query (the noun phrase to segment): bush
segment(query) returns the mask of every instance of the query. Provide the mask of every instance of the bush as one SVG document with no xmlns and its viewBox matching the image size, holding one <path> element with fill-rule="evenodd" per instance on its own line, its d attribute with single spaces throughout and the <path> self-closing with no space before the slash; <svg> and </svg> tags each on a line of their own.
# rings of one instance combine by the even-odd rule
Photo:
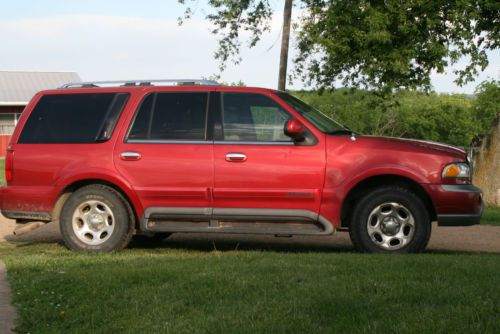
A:
<svg viewBox="0 0 500 334">
<path fill-rule="evenodd" d="M 479 134 L 483 135 L 489 132 L 493 119 L 500 113 L 500 81 L 485 81 L 476 88 L 476 98 L 473 107 L 473 112 L 474 118 L 479 127 Z"/>
<path fill-rule="evenodd" d="M 357 132 L 370 135 L 394 136 L 437 141 L 462 146 L 468 146 L 474 137 L 487 132 L 493 119 L 497 115 L 500 104 L 500 87 L 498 81 L 489 81 L 480 85 L 476 91 L 476 97 L 458 94 L 446 94 L 426 93 L 414 91 L 400 91 L 386 96 L 382 96 L 372 91 L 351 89 L 341 89 L 321 93 L 302 91 L 293 94 Z"/>
</svg>

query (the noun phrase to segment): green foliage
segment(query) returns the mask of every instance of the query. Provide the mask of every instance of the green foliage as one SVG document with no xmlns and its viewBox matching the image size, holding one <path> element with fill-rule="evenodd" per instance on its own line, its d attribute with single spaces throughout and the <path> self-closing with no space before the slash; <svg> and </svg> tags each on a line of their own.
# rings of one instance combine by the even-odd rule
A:
<svg viewBox="0 0 500 334">
<path fill-rule="evenodd" d="M 469 57 L 469 63 L 465 68 L 454 71 L 458 76 L 457 83 L 462 84 L 472 80 L 477 73 L 489 64 L 485 50 L 492 50 L 498 47 L 498 28 L 500 13 L 498 2 L 491 0 L 436 0 L 432 1 L 422 0 L 403 1 L 397 0 L 373 1 L 305 0 L 306 14 L 301 17 L 298 45 L 297 71 L 309 82 L 321 87 L 332 87 L 336 81 L 341 81 L 344 86 L 383 88 L 410 88 L 423 87 L 430 90 L 430 74 L 434 70 L 441 74 L 447 66 L 455 63 L 464 56 Z"/>
<path fill-rule="evenodd" d="M 462 146 L 469 146 L 473 138 L 488 131 L 493 119 L 500 109 L 500 87 L 498 82 L 484 82 L 477 91 L 476 99 L 463 95 L 455 94 L 451 95 L 410 91 L 406 90 L 386 95 L 381 95 L 372 91 L 353 89 L 341 89 L 332 91 L 316 92 L 294 92 L 297 96 L 355 131 L 366 134 L 404 137 L 437 141 Z"/>
<path fill-rule="evenodd" d="M 211 74 L 213 75 L 211 75 L 207 77 L 202 77 L 202 79 L 207 80 L 217 81 L 220 85 L 226 86 L 241 87 L 246 87 L 246 84 L 241 80 L 236 81 L 238 82 L 232 82 L 222 81 L 221 79 L 221 75 Z"/>
<path fill-rule="evenodd" d="M 476 90 L 477 97 L 474 104 L 474 116 L 475 120 L 478 124 L 480 134 L 486 134 L 490 128 L 493 120 L 500 112 L 500 81 L 485 81 Z"/>
<path fill-rule="evenodd" d="M 494 50 L 500 46 L 500 3 L 495 0 L 411 0 L 407 1 L 395 0 L 376 1 L 372 0 L 349 1 L 343 0 L 296 0 L 294 5 L 300 5 L 303 15 L 293 23 L 298 36 L 295 75 L 313 86 L 321 88 L 332 87 L 339 82 L 348 87 L 366 87 L 389 91 L 394 88 L 412 88 L 423 87 L 430 90 L 430 74 L 434 71 L 442 73 L 447 65 L 453 64 L 463 57 L 467 57 L 468 65 L 455 71 L 458 85 L 472 80 L 477 73 L 488 65 L 487 50 Z M 238 63 L 241 44 L 240 35 L 249 31 L 248 46 L 253 47 L 258 43 L 262 35 L 269 29 L 274 9 L 269 0 L 206 0 L 211 9 L 204 15 L 213 25 L 212 33 L 219 37 L 219 47 L 215 54 L 223 70 L 227 61 Z M 191 7 L 195 0 L 177 0 L 187 8 L 183 19 L 190 18 L 193 14 Z"/>
<path fill-rule="evenodd" d="M 214 56 L 220 61 L 220 70 L 224 71 L 228 59 L 237 64 L 241 61 L 239 55 L 241 44 L 239 37 L 241 32 L 250 32 L 250 37 L 248 41 L 248 46 L 253 47 L 258 43 L 263 33 L 270 30 L 270 25 L 272 14 L 271 6 L 268 0 L 207 0 L 209 6 L 211 6 L 215 11 L 207 14 L 206 17 L 213 25 L 212 33 L 219 36 L 219 47 Z M 193 14 L 193 10 L 188 6 L 183 17 L 178 20 L 181 25 L 185 19 L 189 19 Z M 184 5 L 187 0 L 178 0 L 179 3 Z"/>
</svg>

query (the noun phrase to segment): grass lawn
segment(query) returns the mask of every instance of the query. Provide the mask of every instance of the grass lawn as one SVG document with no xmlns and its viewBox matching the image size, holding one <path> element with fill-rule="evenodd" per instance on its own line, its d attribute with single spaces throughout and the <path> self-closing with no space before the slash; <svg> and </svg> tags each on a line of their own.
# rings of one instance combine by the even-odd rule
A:
<svg viewBox="0 0 500 334">
<path fill-rule="evenodd" d="M 218 245 L 216 251 L 209 242 L 177 244 L 166 242 L 162 247 L 154 249 L 132 248 L 116 254 L 94 255 L 73 253 L 58 244 L 18 245 L 0 244 L 0 255 L 7 265 L 9 279 L 20 318 L 17 330 L 23 333 L 311 333 L 357 332 L 384 333 L 500 333 L 500 268 L 499 255 L 429 253 L 420 255 L 400 256 L 367 255 L 341 252 L 311 252 L 299 249 L 289 252 L 252 249 L 234 250 L 234 245 Z"/>
<path fill-rule="evenodd" d="M 481 224 L 494 225 L 499 225 L 500 227 L 500 207 L 486 207 L 484 213 L 484 214 L 481 220 Z"/>
</svg>

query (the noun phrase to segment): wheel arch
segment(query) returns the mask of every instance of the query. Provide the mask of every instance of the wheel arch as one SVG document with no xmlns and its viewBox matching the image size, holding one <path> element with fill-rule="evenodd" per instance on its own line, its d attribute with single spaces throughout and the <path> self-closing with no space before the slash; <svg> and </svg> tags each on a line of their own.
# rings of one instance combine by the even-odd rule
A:
<svg viewBox="0 0 500 334">
<path fill-rule="evenodd" d="M 394 174 L 382 174 L 368 177 L 360 181 L 349 190 L 342 204 L 341 211 L 341 228 L 349 228 L 352 217 L 352 210 L 361 197 L 369 191 L 380 186 L 394 185 L 405 188 L 415 193 L 418 197 L 422 199 L 432 221 L 437 220 L 437 215 L 433 201 L 427 192 L 419 183 L 412 179 L 405 176 Z"/>
<path fill-rule="evenodd" d="M 138 201 L 135 194 L 131 190 L 120 184 L 120 182 L 115 182 L 101 178 L 87 178 L 83 179 L 74 180 L 62 189 L 58 195 L 51 214 L 52 220 L 59 220 L 62 209 L 64 205 L 73 192 L 81 188 L 90 185 L 105 185 L 117 191 L 129 204 L 135 217 L 135 221 L 138 222 L 139 216 L 142 212 L 142 207 Z"/>
</svg>

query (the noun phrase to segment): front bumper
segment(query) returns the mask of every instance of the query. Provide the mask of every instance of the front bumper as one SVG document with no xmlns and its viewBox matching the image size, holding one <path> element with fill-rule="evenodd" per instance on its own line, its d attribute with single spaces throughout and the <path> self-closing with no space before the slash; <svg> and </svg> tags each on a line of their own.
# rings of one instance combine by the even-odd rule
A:
<svg viewBox="0 0 500 334">
<path fill-rule="evenodd" d="M 482 199 L 482 193 L 480 189 L 472 185 L 431 185 L 429 191 L 436 208 L 438 225 L 441 226 L 467 226 L 479 224 L 482 216 L 484 207 Z"/>
<path fill-rule="evenodd" d="M 438 215 L 438 226 L 469 226 L 479 224 L 482 217 L 483 211 L 483 205 L 479 214 L 450 214 Z"/>
</svg>

